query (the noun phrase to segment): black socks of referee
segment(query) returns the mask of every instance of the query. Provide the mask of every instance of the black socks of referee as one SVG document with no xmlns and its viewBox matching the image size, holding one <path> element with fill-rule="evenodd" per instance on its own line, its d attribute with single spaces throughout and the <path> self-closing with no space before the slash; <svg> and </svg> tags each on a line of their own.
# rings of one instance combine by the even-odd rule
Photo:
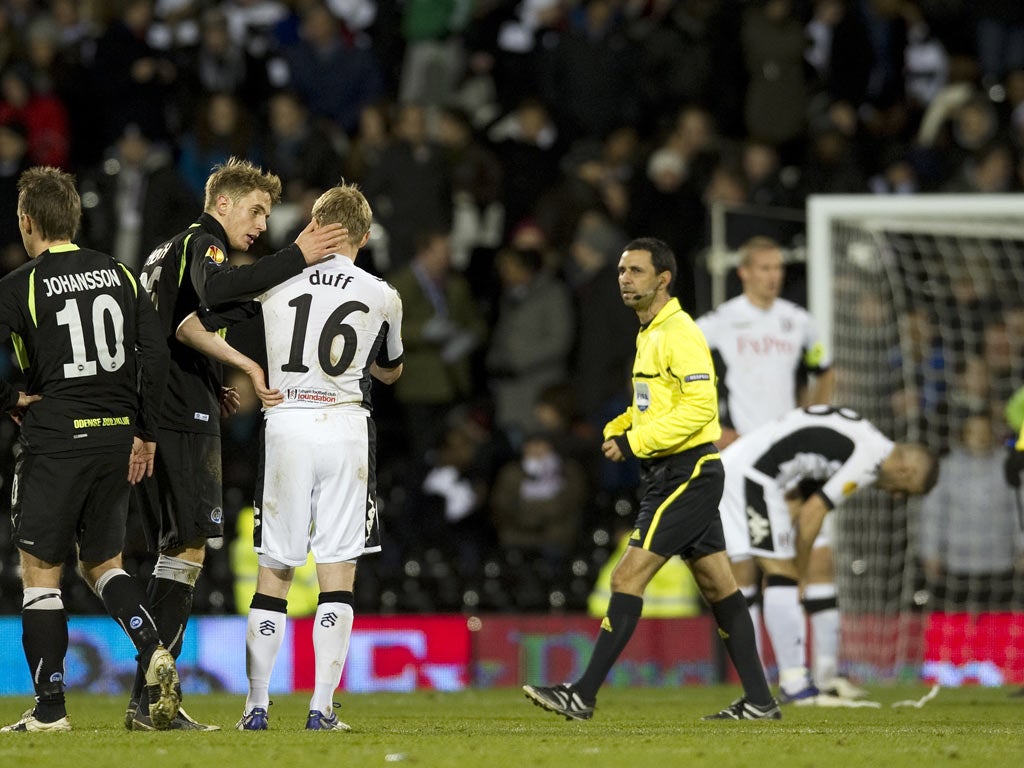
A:
<svg viewBox="0 0 1024 768">
<path fill-rule="evenodd" d="M 581 698 L 586 702 L 590 703 L 596 700 L 597 693 L 612 667 L 630 639 L 639 621 L 643 606 L 643 598 L 615 591 L 611 596 L 605 618 L 603 619 L 590 661 L 582 676 L 574 685 Z"/>
<path fill-rule="evenodd" d="M 761 706 L 769 704 L 773 699 L 757 651 L 754 629 L 746 601 L 742 593 L 738 590 L 723 600 L 710 605 L 718 626 L 720 635 L 741 681 L 746 698 L 753 704 Z"/>
</svg>

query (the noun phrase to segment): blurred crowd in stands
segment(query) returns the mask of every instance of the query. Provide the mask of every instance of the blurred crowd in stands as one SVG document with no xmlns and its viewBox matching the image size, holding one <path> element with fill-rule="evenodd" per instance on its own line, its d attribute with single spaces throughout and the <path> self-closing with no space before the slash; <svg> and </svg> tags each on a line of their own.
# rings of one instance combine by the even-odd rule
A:
<svg viewBox="0 0 1024 768">
<path fill-rule="evenodd" d="M 596 577 L 632 516 L 635 468 L 599 462 L 600 427 L 626 406 L 636 320 L 618 296 L 614 268 L 623 243 L 635 235 L 662 237 L 680 258 L 680 300 L 695 316 L 710 307 L 701 257 L 709 242 L 708 209 L 715 203 L 801 210 L 808 195 L 828 193 L 1007 192 L 1024 189 L 1024 3 L 1014 0 L 184 0 L 5 0 L 0 6 L 0 274 L 24 262 L 15 214 L 17 177 L 32 164 L 56 165 L 77 174 L 85 208 L 80 243 L 112 253 L 137 269 L 151 248 L 195 220 L 209 168 L 236 154 L 280 175 L 285 192 L 265 235 L 242 261 L 272 251 L 305 224 L 313 198 L 341 178 L 361 184 L 377 219 L 363 266 L 389 279 L 404 296 L 406 372 L 395 390 L 377 390 L 379 512 L 387 534 L 384 553 L 361 564 L 356 594 L 359 611 L 583 609 Z M 223 428 L 226 519 L 245 528 L 257 463 L 258 402 L 251 398 Z M 245 550 L 225 544 L 211 553 L 195 600 L 199 611 L 234 612 L 233 580 L 249 566 Z M 0 612 L 20 607 L 15 554 L 7 526 L 0 526 Z M 3 477 L 9 479 L 15 428 L 6 418 L 0 431 Z M 90 609 L 92 597 L 80 582 L 64 592 L 68 608 Z M 232 338 L 244 348 L 255 335 L 239 327 Z M 16 376 L 5 354 L 4 376 Z"/>
</svg>

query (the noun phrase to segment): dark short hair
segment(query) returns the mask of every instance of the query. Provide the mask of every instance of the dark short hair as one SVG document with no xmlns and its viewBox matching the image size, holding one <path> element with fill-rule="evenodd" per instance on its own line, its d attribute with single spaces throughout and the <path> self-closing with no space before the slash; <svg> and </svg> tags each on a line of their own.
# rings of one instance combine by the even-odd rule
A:
<svg viewBox="0 0 1024 768">
<path fill-rule="evenodd" d="M 648 251 L 651 255 L 651 260 L 656 274 L 669 271 L 670 277 L 667 289 L 669 295 L 673 295 L 673 291 L 678 268 L 676 258 L 670 246 L 662 240 L 651 237 L 640 237 L 632 240 L 624 247 L 623 251 L 640 250 Z"/>
</svg>

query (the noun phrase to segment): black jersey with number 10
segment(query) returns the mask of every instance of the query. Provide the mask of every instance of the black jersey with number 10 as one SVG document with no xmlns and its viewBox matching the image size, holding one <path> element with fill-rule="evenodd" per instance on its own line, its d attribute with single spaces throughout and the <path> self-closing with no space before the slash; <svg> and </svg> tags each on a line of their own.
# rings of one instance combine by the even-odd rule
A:
<svg viewBox="0 0 1024 768">
<path fill-rule="evenodd" d="M 43 397 L 28 407 L 23 420 L 20 442 L 27 451 L 40 454 L 87 451 L 128 450 L 135 435 L 155 440 L 155 414 L 159 412 L 166 382 L 167 352 L 152 304 L 129 269 L 106 254 L 65 244 L 47 250 L 0 281 L 0 339 L 12 338 L 17 360 L 25 373 L 25 392 Z M 0 380 L 0 398 L 7 409 L 17 404 L 19 388 Z"/>
</svg>

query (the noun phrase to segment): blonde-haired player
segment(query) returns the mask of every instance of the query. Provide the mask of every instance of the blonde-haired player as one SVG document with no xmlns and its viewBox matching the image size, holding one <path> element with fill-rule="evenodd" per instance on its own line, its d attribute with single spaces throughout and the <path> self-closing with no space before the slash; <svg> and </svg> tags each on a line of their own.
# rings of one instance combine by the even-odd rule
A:
<svg viewBox="0 0 1024 768">
<path fill-rule="evenodd" d="M 309 730 L 349 730 L 333 710 L 333 695 L 340 682 L 352 628 L 356 563 L 361 554 L 380 550 L 375 497 L 375 433 L 370 400 L 371 376 L 389 385 L 402 375 L 401 300 L 395 288 L 354 264 L 359 250 L 368 241 L 372 212 L 364 196 L 355 185 L 341 184 L 322 194 L 313 207 L 313 219 L 320 227 L 339 222 L 349 234 L 338 250 L 296 276 L 256 297 L 262 309 L 271 392 L 262 394 L 266 408 L 262 469 L 256 491 L 254 542 L 259 558 L 256 592 L 250 606 L 247 645 L 248 694 L 238 730 L 264 730 L 268 728 L 269 680 L 285 631 L 287 596 L 295 568 L 305 563 L 310 551 L 316 563 L 320 592 L 313 628 L 315 683 L 305 728 Z M 243 307 L 192 315 L 178 330 L 178 337 L 221 360 L 250 371 L 254 363 L 233 350 L 215 332 L 231 313 L 248 311 Z"/>
</svg>

